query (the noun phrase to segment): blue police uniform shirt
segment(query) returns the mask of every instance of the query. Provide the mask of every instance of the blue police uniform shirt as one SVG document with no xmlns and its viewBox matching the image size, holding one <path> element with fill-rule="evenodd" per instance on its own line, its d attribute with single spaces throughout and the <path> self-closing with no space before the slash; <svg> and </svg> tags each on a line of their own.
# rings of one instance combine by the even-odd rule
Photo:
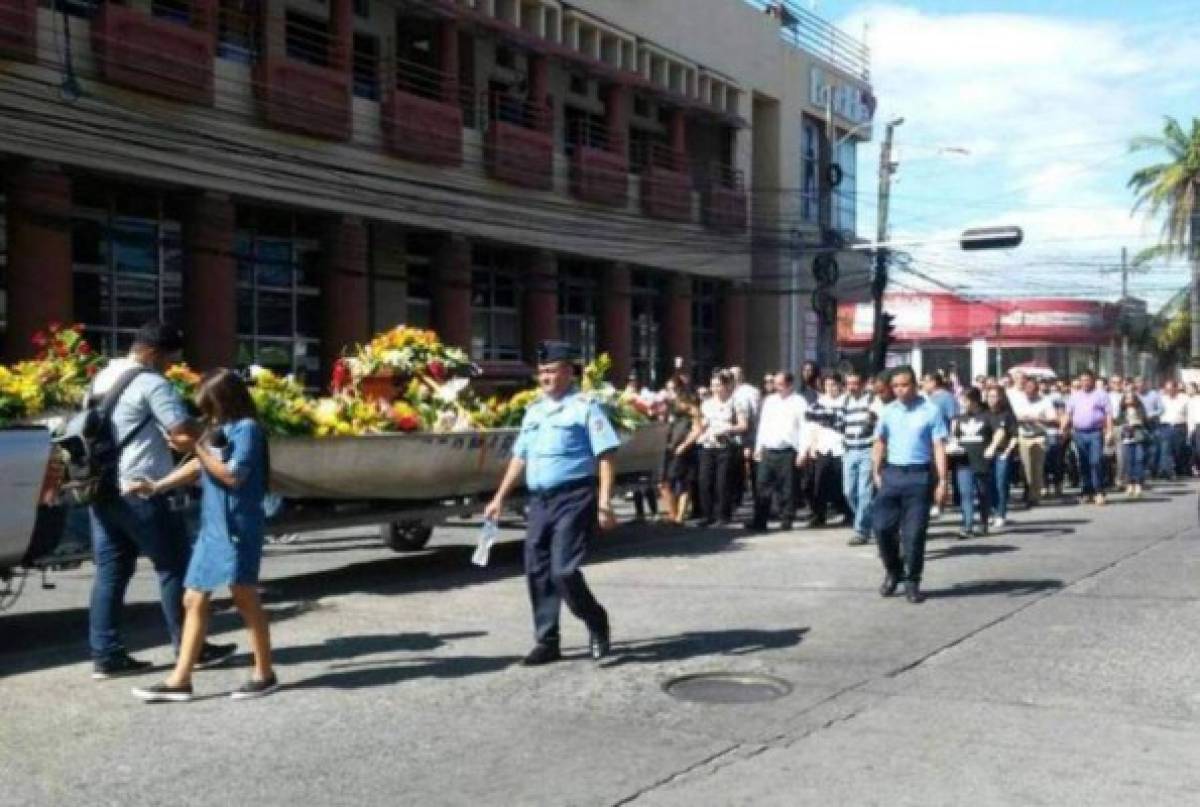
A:
<svg viewBox="0 0 1200 807">
<path fill-rule="evenodd" d="M 596 475 L 596 457 L 619 447 L 620 441 L 609 420 L 598 403 L 575 390 L 557 400 L 544 396 L 529 407 L 522 422 L 521 430 L 513 448 L 513 456 L 526 461 L 526 485 L 531 490 L 544 490 Z"/>
<path fill-rule="evenodd" d="M 929 397 L 929 401 L 937 407 L 942 414 L 948 427 L 951 422 L 958 416 L 959 412 L 957 401 L 953 393 L 948 390 L 939 388 L 932 393 Z"/>
<path fill-rule="evenodd" d="M 883 408 L 876 430 L 876 437 L 886 441 L 886 463 L 896 465 L 909 465 L 928 464 L 933 461 L 933 440 L 947 440 L 948 430 L 942 411 L 934 404 L 917 397 L 908 405 L 896 399 Z"/>
</svg>

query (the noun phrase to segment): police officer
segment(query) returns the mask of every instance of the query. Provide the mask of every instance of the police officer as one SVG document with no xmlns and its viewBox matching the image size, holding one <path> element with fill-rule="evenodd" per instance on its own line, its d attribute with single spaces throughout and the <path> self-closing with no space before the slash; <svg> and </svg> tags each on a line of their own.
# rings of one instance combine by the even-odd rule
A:
<svg viewBox="0 0 1200 807">
<path fill-rule="evenodd" d="M 536 645 L 521 662 L 528 667 L 560 660 L 559 612 L 561 600 L 588 627 L 591 658 L 601 660 L 610 650 L 609 617 L 589 589 L 580 570 L 589 540 L 597 527 L 607 530 L 616 526 L 611 501 L 615 475 L 613 453 L 620 441 L 600 406 L 573 387 L 572 351 L 568 344 L 545 341 L 538 346 L 538 380 L 542 395 L 526 412 L 504 480 L 484 512 L 485 518 L 498 519 L 506 498 L 524 475 L 529 497 L 525 551 L 525 569 L 533 613 Z"/>
<path fill-rule="evenodd" d="M 873 476 L 878 492 L 873 504 L 874 526 L 886 575 L 879 591 L 885 597 L 894 594 L 901 579 L 905 581 L 905 599 L 914 604 L 924 601 L 920 586 L 931 500 L 942 501 L 946 493 L 947 463 L 945 448 L 948 431 L 943 414 L 936 405 L 918 396 L 915 372 L 909 367 L 898 367 L 891 373 L 891 385 L 896 398 L 882 409 L 872 454 Z M 903 541 L 903 559 L 900 548 L 901 537 Z"/>
</svg>

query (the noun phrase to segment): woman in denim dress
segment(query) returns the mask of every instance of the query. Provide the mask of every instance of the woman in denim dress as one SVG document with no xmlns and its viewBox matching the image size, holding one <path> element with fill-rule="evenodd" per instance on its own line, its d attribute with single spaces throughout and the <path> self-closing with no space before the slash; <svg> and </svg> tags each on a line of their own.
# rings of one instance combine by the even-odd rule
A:
<svg viewBox="0 0 1200 807">
<path fill-rule="evenodd" d="M 207 631 L 212 592 L 227 585 L 249 631 L 255 669 L 250 680 L 231 694 L 234 699 L 260 697 L 279 688 L 272 666 L 268 622 L 257 592 L 264 538 L 263 500 L 267 489 L 268 466 L 266 436 L 256 417 L 255 405 L 243 380 L 229 370 L 216 370 L 204 379 L 195 398 L 210 427 L 204 438 L 196 444 L 195 457 L 168 476 L 156 482 L 144 481 L 138 492 L 151 495 L 200 480 L 202 492 L 199 535 L 186 573 L 184 603 L 185 617 L 181 647 L 175 669 L 163 683 L 134 689 L 132 694 L 148 702 L 190 700 L 193 695 L 191 676 Z"/>
</svg>

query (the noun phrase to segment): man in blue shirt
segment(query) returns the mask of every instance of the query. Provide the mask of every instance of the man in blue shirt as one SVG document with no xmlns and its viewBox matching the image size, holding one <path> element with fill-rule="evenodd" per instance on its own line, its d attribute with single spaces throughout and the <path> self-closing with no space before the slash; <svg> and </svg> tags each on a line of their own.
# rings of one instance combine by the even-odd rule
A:
<svg viewBox="0 0 1200 807">
<path fill-rule="evenodd" d="M 538 346 L 538 380 L 542 395 L 526 412 L 508 469 L 495 495 L 484 511 L 485 519 L 499 519 L 505 500 L 524 475 L 530 499 L 525 546 L 525 569 L 533 613 L 536 645 L 521 663 L 528 667 L 560 660 L 559 612 L 562 601 L 588 627 L 591 658 L 601 660 L 610 650 L 609 616 L 591 593 L 579 569 L 596 528 L 612 529 L 616 524 L 611 502 L 615 476 L 613 454 L 620 442 L 601 406 L 573 387 L 572 348 L 564 343 L 544 342 Z"/>
<path fill-rule="evenodd" d="M 897 399 L 883 408 L 876 430 L 872 458 L 874 479 L 878 492 L 873 504 L 874 526 L 886 575 L 879 591 L 885 597 L 894 594 L 900 580 L 904 579 L 906 599 L 913 604 L 924 601 L 920 586 L 931 500 L 943 501 L 946 490 L 947 466 L 945 447 L 948 431 L 944 416 L 935 404 L 918 397 L 915 372 L 907 366 L 892 370 L 891 385 Z M 936 471 L 936 487 L 932 483 L 931 471 Z M 900 538 L 903 542 L 903 559 L 901 555 Z"/>
</svg>

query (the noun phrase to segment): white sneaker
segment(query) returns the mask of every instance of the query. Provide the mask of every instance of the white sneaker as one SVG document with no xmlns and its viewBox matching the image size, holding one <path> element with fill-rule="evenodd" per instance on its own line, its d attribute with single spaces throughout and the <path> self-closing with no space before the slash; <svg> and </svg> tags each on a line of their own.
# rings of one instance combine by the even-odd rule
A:
<svg viewBox="0 0 1200 807">
<path fill-rule="evenodd" d="M 996 528 L 1000 528 L 1006 525 L 1007 522 L 1005 518 L 997 516 L 992 519 L 991 523 L 991 527 Z"/>
<path fill-rule="evenodd" d="M 941 508 L 937 506 L 933 506 L 930 511 L 930 517 L 933 521 L 941 517 Z"/>
</svg>

